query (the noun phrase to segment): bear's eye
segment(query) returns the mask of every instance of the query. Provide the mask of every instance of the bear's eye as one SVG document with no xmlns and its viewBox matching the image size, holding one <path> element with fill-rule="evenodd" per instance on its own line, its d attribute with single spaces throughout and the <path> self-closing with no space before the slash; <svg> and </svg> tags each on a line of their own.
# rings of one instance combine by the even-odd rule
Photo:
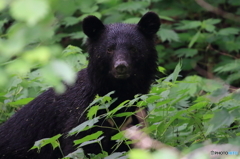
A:
<svg viewBox="0 0 240 159">
<path fill-rule="evenodd" d="M 138 52 L 137 49 L 138 48 L 132 47 L 130 49 L 131 53 L 137 53 Z"/>
<path fill-rule="evenodd" d="M 107 49 L 107 53 L 110 54 L 112 54 L 114 50 L 112 47 L 108 47 Z"/>
</svg>

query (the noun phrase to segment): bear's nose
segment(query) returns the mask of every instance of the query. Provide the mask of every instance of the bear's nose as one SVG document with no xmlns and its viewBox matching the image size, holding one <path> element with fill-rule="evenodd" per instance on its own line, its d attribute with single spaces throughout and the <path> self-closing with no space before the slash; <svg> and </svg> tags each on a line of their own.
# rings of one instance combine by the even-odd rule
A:
<svg viewBox="0 0 240 159">
<path fill-rule="evenodd" d="M 114 64 L 116 65 L 114 66 L 117 73 L 120 74 L 126 74 L 128 70 L 128 65 L 126 61 L 118 61 Z"/>
</svg>

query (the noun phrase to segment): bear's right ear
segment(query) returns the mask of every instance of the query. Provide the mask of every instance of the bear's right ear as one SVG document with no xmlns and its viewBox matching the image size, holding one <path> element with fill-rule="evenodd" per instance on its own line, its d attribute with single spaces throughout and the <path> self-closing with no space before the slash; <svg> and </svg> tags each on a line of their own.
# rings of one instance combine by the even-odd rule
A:
<svg viewBox="0 0 240 159">
<path fill-rule="evenodd" d="M 159 29 L 161 24 L 159 16 L 155 13 L 153 12 L 149 12 L 145 14 L 140 20 L 137 25 L 139 30 L 146 35 L 151 35 L 149 36 L 156 34 Z"/>
<path fill-rule="evenodd" d="M 93 38 L 99 35 L 99 34 L 105 27 L 104 25 L 97 17 L 93 16 L 89 16 L 85 18 L 84 17 L 82 28 L 83 26 L 83 31 L 89 38 Z"/>
</svg>

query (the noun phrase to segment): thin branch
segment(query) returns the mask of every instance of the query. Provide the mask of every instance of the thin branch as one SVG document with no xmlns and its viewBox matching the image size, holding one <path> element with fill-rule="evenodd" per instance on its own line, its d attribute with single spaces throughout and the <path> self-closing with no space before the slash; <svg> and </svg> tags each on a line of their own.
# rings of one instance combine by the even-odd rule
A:
<svg viewBox="0 0 240 159">
<path fill-rule="evenodd" d="M 219 54 L 230 57 L 235 59 L 239 59 L 238 58 L 227 53 L 223 52 L 220 51 L 215 49 L 210 45 L 208 45 L 207 49 L 209 49 L 215 51 Z"/>
<path fill-rule="evenodd" d="M 212 12 L 225 18 L 228 19 L 232 20 L 236 22 L 240 22 L 240 16 L 235 15 L 231 13 L 226 12 L 216 7 L 215 7 L 208 3 L 203 0 L 195 0 L 196 2 L 197 3 L 202 7 L 208 11 Z"/>
</svg>

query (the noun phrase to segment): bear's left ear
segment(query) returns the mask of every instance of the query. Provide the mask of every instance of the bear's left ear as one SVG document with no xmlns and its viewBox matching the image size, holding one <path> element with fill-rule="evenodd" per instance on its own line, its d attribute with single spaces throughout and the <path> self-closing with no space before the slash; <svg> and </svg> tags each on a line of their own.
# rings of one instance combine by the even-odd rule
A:
<svg viewBox="0 0 240 159">
<path fill-rule="evenodd" d="M 147 12 L 140 20 L 137 25 L 140 31 L 147 35 L 152 35 L 156 34 L 156 33 L 159 29 L 161 24 L 159 16 L 156 13 L 152 12 Z"/>
<path fill-rule="evenodd" d="M 97 17 L 93 16 L 89 16 L 85 18 L 84 17 L 82 28 L 83 26 L 83 31 L 89 38 L 93 38 L 98 36 L 105 27 L 104 25 Z"/>
</svg>

